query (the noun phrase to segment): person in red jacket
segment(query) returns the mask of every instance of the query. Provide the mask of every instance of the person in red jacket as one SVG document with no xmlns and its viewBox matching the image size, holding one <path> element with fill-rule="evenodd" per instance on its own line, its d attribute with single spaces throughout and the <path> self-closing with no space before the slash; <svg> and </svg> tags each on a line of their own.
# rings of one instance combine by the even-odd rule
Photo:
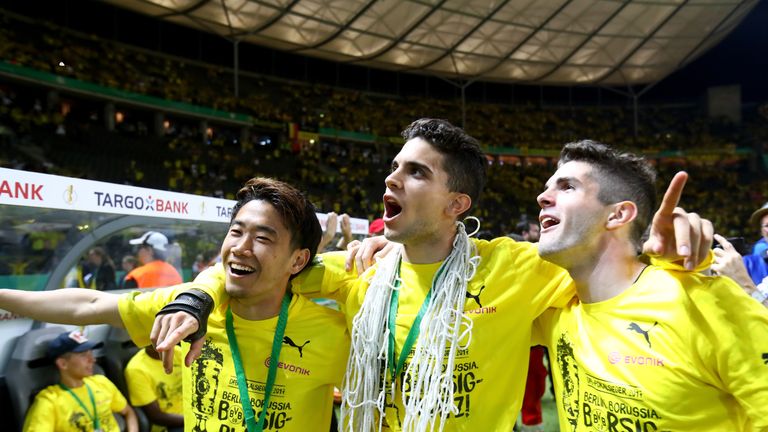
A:
<svg viewBox="0 0 768 432">
<path fill-rule="evenodd" d="M 125 277 L 124 288 L 146 288 L 165 287 L 182 283 L 182 279 L 178 271 L 170 264 L 164 261 L 166 249 L 168 245 L 168 240 L 166 236 L 161 233 L 154 231 L 149 231 L 140 237 L 129 241 L 131 245 L 138 245 L 137 256 L 140 266 L 128 273 Z"/>
</svg>

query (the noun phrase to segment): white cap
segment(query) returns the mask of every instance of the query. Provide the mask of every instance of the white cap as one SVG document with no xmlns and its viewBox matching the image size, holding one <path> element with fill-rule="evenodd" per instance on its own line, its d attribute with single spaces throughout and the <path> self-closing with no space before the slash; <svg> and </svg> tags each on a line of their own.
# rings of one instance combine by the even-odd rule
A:
<svg viewBox="0 0 768 432">
<path fill-rule="evenodd" d="M 168 244 L 168 240 L 166 236 L 158 232 L 153 231 L 149 231 L 140 237 L 135 239 L 130 240 L 129 243 L 133 245 L 148 245 L 158 250 L 165 251 Z"/>
</svg>

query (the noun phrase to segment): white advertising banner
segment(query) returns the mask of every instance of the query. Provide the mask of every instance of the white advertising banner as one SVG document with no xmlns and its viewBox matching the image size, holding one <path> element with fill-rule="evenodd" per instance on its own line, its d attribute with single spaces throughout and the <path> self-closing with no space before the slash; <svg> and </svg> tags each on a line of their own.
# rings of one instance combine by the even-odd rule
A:
<svg viewBox="0 0 768 432">
<path fill-rule="evenodd" d="M 236 201 L 125 185 L 9 169 L 0 167 L 0 205 L 10 205 L 143 216 L 229 223 L 232 208 Z M 351 218 L 351 226 L 353 234 L 368 234 L 368 219 Z M 327 214 L 317 214 L 323 228 L 327 218 Z"/>
</svg>

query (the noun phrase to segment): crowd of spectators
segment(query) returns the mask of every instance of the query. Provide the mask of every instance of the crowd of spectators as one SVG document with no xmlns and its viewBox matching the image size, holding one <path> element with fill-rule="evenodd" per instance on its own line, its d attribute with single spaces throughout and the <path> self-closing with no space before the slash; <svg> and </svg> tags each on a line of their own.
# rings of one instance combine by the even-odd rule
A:
<svg viewBox="0 0 768 432">
<path fill-rule="evenodd" d="M 245 131 L 233 126 L 215 125 L 202 130 L 195 119 L 167 121 L 161 134 L 153 133 L 153 113 L 120 107 L 122 118 L 113 130 L 105 129 L 103 103 L 66 96 L 45 88 L 0 81 L 0 166 L 17 168 L 206 195 L 231 198 L 238 184 L 255 175 L 267 175 L 291 182 L 307 190 L 320 209 L 372 219 L 381 215 L 382 184 L 399 144 L 391 138 L 414 119 L 426 116 L 445 118 L 460 124 L 461 110 L 460 100 L 375 94 L 310 83 L 297 83 L 242 72 L 241 97 L 233 97 L 231 71 L 223 67 L 182 59 L 129 46 L 0 11 L 0 61 L 135 93 L 249 115 L 273 127 L 254 126 Z M 477 213 L 486 229 L 497 235 L 507 234 L 521 215 L 536 216 L 535 198 L 555 161 L 552 155 L 564 142 L 588 138 L 651 154 L 681 150 L 681 157 L 659 159 L 660 191 L 676 169 L 683 168 L 693 174 L 682 204 L 713 220 L 719 232 L 729 236 L 744 234 L 748 214 L 767 199 L 758 182 L 765 179 L 753 156 L 734 153 L 739 146 L 761 149 L 768 140 L 768 125 L 757 108 L 742 126 L 704 116 L 696 106 L 641 106 L 637 136 L 634 132 L 632 110 L 624 106 L 558 107 L 521 106 L 471 102 L 466 105 L 466 129 L 489 149 L 489 183 Z M 298 145 L 289 129 L 318 132 L 330 129 L 355 132 L 373 138 L 357 141 L 321 137 Z M 703 149 L 715 149 L 725 154 L 690 156 Z M 508 148 L 516 150 L 516 156 L 502 156 Z"/>
<path fill-rule="evenodd" d="M 0 10 L 0 59 L 10 63 L 136 93 L 228 111 L 246 113 L 264 121 L 297 123 L 303 131 L 327 128 L 369 133 L 379 136 L 396 136 L 412 119 L 427 116 L 445 118 L 455 123 L 461 122 L 461 104 L 458 98 L 444 99 L 360 92 L 321 84 L 291 82 L 241 71 L 240 97 L 234 98 L 232 70 L 220 65 L 206 64 L 133 47 Z M 630 145 L 640 150 L 704 148 L 721 148 L 735 145 L 734 139 L 743 139 L 738 130 L 725 120 L 705 118 L 696 108 L 680 107 L 639 106 L 638 128 L 642 133 L 635 138 L 633 112 L 629 106 L 575 107 L 541 107 L 468 102 L 466 106 L 466 130 L 490 147 L 542 148 L 557 149 L 564 142 L 587 135 L 608 142 Z"/>
</svg>

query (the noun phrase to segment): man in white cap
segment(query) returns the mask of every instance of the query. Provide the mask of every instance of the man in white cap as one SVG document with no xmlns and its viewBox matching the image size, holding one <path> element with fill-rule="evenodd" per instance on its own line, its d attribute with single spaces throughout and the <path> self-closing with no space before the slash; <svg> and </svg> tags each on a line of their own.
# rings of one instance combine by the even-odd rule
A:
<svg viewBox="0 0 768 432">
<path fill-rule="evenodd" d="M 48 343 L 48 357 L 54 361 L 61 378 L 59 382 L 44 389 L 37 395 L 27 414 L 23 430 L 25 432 L 45 430 L 66 431 L 110 431 L 119 432 L 120 428 L 112 413 L 121 413 L 126 421 L 127 431 L 134 432 L 139 431 L 136 415 L 125 398 L 110 380 L 102 375 L 93 375 L 94 358 L 92 350 L 102 344 L 90 341 L 78 331 L 62 333 Z"/>
<path fill-rule="evenodd" d="M 144 288 L 165 287 L 183 283 L 182 279 L 178 271 L 170 264 L 164 261 L 165 252 L 169 243 L 167 237 L 161 233 L 154 231 L 149 231 L 140 237 L 129 241 L 131 245 L 138 245 L 137 258 L 141 265 L 127 274 L 125 278 L 125 288 Z"/>
</svg>

